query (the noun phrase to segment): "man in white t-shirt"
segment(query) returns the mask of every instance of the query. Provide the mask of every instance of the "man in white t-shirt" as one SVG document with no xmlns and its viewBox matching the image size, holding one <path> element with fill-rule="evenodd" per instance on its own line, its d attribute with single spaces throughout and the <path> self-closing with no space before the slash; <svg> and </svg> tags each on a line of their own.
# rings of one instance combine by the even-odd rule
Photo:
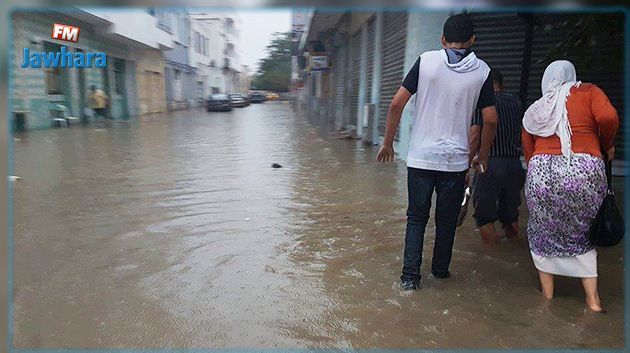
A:
<svg viewBox="0 0 630 353">
<path fill-rule="evenodd" d="M 417 94 L 407 160 L 408 170 L 408 195 L 407 224 L 401 285 L 404 290 L 418 290 L 421 278 L 420 269 L 425 228 L 429 217 L 433 192 L 437 194 L 435 216 L 436 232 L 431 271 L 434 278 L 448 278 L 457 219 L 463 196 L 468 166 L 475 166 L 480 174 L 486 170 L 489 153 L 494 139 L 497 123 L 492 79 L 488 65 L 477 57 L 470 49 L 475 40 L 472 20 L 465 14 L 453 15 L 445 22 L 441 41 L 444 49 L 423 52 L 407 75 L 392 101 L 388 113 L 384 141 L 376 159 L 381 162 L 391 161 L 395 158 L 393 142 L 403 109 L 413 94 Z M 478 156 L 473 156 L 469 147 L 468 136 L 471 120 L 476 109 L 481 111 L 483 122 L 479 152 Z"/>
</svg>

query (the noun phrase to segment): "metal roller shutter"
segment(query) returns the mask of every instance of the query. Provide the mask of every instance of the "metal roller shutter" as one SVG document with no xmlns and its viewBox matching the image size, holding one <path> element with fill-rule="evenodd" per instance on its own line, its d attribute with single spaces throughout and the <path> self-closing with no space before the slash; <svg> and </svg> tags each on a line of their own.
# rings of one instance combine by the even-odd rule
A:
<svg viewBox="0 0 630 353">
<path fill-rule="evenodd" d="M 385 12 L 383 18 L 383 53 L 382 57 L 383 63 L 382 70 L 380 100 L 378 129 L 379 136 L 383 136 L 385 131 L 385 123 L 390 102 L 401 84 L 403 79 L 404 60 L 407 30 L 407 14 L 404 12 Z"/>
<path fill-rule="evenodd" d="M 507 13 L 493 14 L 471 13 L 474 25 L 476 41 L 472 48 L 477 56 L 483 60 L 493 69 L 497 69 L 501 71 L 504 77 L 505 90 L 511 94 L 519 95 L 521 80 L 523 59 L 525 44 L 526 21 L 519 15 Z"/>
<path fill-rule="evenodd" d="M 375 20 L 373 19 L 368 22 L 367 29 L 367 34 L 368 38 L 367 43 L 367 49 L 366 72 L 366 102 L 371 102 L 372 85 L 373 79 L 372 73 L 374 64 L 374 40 L 375 24 Z"/>
<path fill-rule="evenodd" d="M 539 16 L 535 22 L 533 35 L 531 68 L 527 99 L 527 106 L 541 97 L 541 79 L 547 65 L 552 61 L 558 59 L 566 59 L 578 63 L 579 59 L 570 57 L 554 58 L 548 57 L 548 53 L 554 49 L 558 44 L 563 42 L 571 29 L 551 29 L 550 24 L 557 23 L 572 16 L 580 16 L 580 14 L 564 15 L 553 15 Z M 623 68 L 611 68 L 604 70 L 599 70 L 595 67 L 575 65 L 579 80 L 595 84 L 605 92 L 619 113 L 621 124 L 615 143 L 617 152 L 616 159 L 623 159 L 625 155 L 625 147 L 624 134 L 627 124 L 623 118 L 625 110 L 624 97 Z M 586 54 L 604 57 L 615 51 L 612 46 L 623 44 L 612 42 L 599 43 L 594 50 Z M 611 17 L 611 23 L 615 19 Z"/>
<path fill-rule="evenodd" d="M 342 46 L 337 49 L 335 59 L 335 99 L 334 103 L 335 107 L 335 121 L 342 125 L 343 122 L 344 100 L 345 73 L 346 53 L 347 50 L 345 46 Z"/>
<path fill-rule="evenodd" d="M 352 56 L 351 63 L 351 89 L 349 93 L 350 113 L 344 124 L 357 125 L 358 99 L 359 92 L 361 47 L 361 32 L 359 29 L 351 38 L 351 52 Z"/>
<path fill-rule="evenodd" d="M 529 105 L 541 97 L 541 80 L 545 69 L 549 62 L 546 58 L 549 51 L 560 42 L 567 33 L 563 31 L 548 31 L 542 23 L 534 26 L 533 38 L 531 56 L 532 56 L 526 104 Z"/>
<path fill-rule="evenodd" d="M 477 40 L 473 48 L 477 55 L 489 64 L 491 68 L 498 68 L 504 75 L 506 90 L 512 93 L 518 94 L 524 98 L 527 107 L 537 99 L 541 97 L 541 79 L 547 65 L 552 61 L 558 59 L 566 59 L 575 62 L 579 80 L 596 84 L 603 89 L 622 117 L 625 110 L 623 95 L 623 68 L 612 68 L 598 69 L 592 66 L 583 64 L 579 66 L 580 58 L 564 57 L 554 57 L 550 55 L 574 30 L 574 26 L 557 26 L 565 21 L 569 20 L 574 22 L 584 14 L 562 14 L 534 15 L 533 21 L 530 63 L 528 68 L 523 68 L 524 60 L 528 54 L 525 43 L 528 24 L 524 17 L 514 13 L 489 14 L 485 13 L 472 13 Z M 609 41 L 599 43 L 590 55 L 596 55 L 600 57 L 615 55 L 615 45 L 621 44 Z M 626 123 L 622 122 L 617 138 L 616 143 L 618 154 L 617 158 L 622 159 L 625 155 L 624 132 Z M 521 79 L 524 69 L 529 71 L 529 75 L 525 78 L 527 86 L 526 92 L 520 92 Z M 623 19 L 615 18 L 615 14 L 610 14 L 609 26 L 615 23 L 622 29 Z"/>
</svg>

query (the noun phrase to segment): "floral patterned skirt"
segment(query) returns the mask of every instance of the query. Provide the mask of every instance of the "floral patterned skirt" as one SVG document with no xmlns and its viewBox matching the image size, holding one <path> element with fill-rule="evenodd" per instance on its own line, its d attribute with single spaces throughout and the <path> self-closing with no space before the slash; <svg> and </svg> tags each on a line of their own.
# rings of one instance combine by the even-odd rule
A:
<svg viewBox="0 0 630 353">
<path fill-rule="evenodd" d="M 598 211 L 607 191 L 606 179 L 604 162 L 601 158 L 586 154 L 579 153 L 572 156 L 570 165 L 564 155 L 553 155 L 543 154 L 534 156 L 529 160 L 525 191 L 527 205 L 529 212 L 529 219 L 527 229 L 527 234 L 531 252 L 536 255 L 550 257 L 571 257 L 587 253 L 594 248 L 588 241 L 589 228 Z"/>
</svg>

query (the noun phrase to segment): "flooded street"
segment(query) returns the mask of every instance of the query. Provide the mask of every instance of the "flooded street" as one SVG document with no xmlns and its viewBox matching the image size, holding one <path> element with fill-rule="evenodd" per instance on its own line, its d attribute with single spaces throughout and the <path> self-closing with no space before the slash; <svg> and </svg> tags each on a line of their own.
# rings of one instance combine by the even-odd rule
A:
<svg viewBox="0 0 630 353">
<path fill-rule="evenodd" d="M 396 286 L 400 273 L 406 209 L 406 168 L 403 161 L 381 165 L 374 162 L 377 149 L 354 140 L 341 140 L 296 113 L 287 102 L 269 102 L 223 113 L 194 110 L 145 116 L 124 122 L 18 133 L 14 142 L 14 173 L 23 179 L 14 182 L 14 344 L 16 348 L 524 348 L 621 348 L 623 344 L 623 246 L 599 250 L 600 293 L 608 315 L 586 312 L 581 284 L 575 279 L 559 278 L 553 303 L 543 301 L 526 241 L 505 241 L 495 246 L 483 246 L 470 216 L 457 233 L 450 280 L 434 280 L 429 274 L 434 232 L 433 218 L 429 223 L 425 240 L 422 290 L 402 293 Z M 527 219 L 521 216 L 522 233 Z M 284 167 L 270 168 L 273 162 Z"/>
</svg>

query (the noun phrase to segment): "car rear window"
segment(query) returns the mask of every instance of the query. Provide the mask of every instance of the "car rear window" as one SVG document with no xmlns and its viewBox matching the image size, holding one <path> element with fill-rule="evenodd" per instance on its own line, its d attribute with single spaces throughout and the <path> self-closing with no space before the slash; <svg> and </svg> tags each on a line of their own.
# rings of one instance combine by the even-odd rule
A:
<svg viewBox="0 0 630 353">
<path fill-rule="evenodd" d="M 214 94 L 213 96 L 212 94 L 212 99 L 226 99 L 229 97 L 225 94 Z"/>
</svg>

